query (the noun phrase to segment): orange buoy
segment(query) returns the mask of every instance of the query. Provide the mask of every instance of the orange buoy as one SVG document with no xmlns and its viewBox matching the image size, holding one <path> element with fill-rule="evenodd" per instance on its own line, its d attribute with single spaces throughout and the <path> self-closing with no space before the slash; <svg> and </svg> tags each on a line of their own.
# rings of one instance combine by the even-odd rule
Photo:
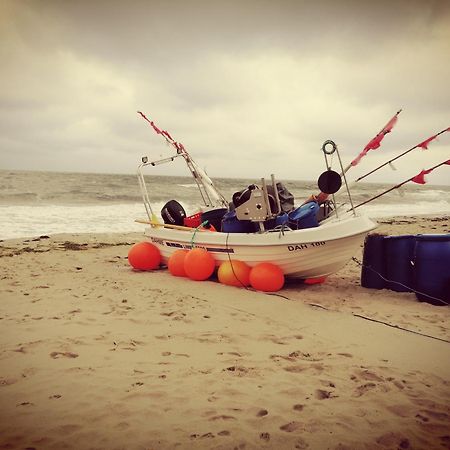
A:
<svg viewBox="0 0 450 450">
<path fill-rule="evenodd" d="M 284 275 L 282 271 L 279 267 L 274 264 L 270 263 L 260 263 L 253 267 L 250 272 L 250 283 L 253 288 L 260 291 L 269 292 L 274 292 L 279 290 L 283 287 L 284 283 Z"/>
<path fill-rule="evenodd" d="M 170 273 L 174 276 L 183 277 L 187 277 L 184 267 L 184 261 L 188 251 L 180 249 L 175 251 L 168 259 L 168 269 Z"/>
<path fill-rule="evenodd" d="M 128 261 L 131 266 L 135 269 L 144 271 L 156 269 L 160 265 L 161 257 L 159 249 L 154 245 L 148 242 L 141 242 L 133 245 L 128 253 Z"/>
<path fill-rule="evenodd" d="M 220 266 L 217 273 L 220 283 L 231 286 L 244 287 L 249 286 L 250 282 L 249 277 L 251 269 L 247 264 L 241 261 L 237 260 L 229 260 L 223 262 Z"/>
<path fill-rule="evenodd" d="M 306 284 L 311 285 L 316 284 L 320 284 L 325 282 L 327 277 L 325 276 L 322 277 L 310 278 L 305 279 L 304 282 Z"/>
<path fill-rule="evenodd" d="M 202 281 L 207 279 L 213 274 L 215 267 L 215 261 L 212 255 L 203 248 L 194 248 L 189 250 L 184 260 L 184 269 L 187 275 L 190 279 L 198 281 Z"/>
</svg>

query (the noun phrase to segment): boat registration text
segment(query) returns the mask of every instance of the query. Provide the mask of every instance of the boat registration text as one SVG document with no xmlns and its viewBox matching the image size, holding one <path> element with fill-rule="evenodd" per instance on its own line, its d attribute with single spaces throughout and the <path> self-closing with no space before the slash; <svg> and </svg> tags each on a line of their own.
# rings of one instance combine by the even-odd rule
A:
<svg viewBox="0 0 450 450">
<path fill-rule="evenodd" d="M 314 248 L 326 245 L 326 241 L 318 241 L 320 242 L 304 243 L 292 245 L 288 245 L 287 248 L 290 252 L 304 250 L 310 248 Z"/>
</svg>

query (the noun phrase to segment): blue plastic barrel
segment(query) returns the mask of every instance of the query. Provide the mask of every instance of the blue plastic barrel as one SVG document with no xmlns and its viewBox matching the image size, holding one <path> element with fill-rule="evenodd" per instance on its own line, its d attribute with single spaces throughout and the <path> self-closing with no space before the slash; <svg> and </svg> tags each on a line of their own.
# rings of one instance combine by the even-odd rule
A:
<svg viewBox="0 0 450 450">
<path fill-rule="evenodd" d="M 314 202 L 309 202 L 295 209 L 288 214 L 288 221 L 287 223 L 291 229 L 302 229 L 316 227 L 318 226 L 318 221 L 317 214 L 318 216 L 319 207 L 318 203 Z"/>
<path fill-rule="evenodd" d="M 385 274 L 384 241 L 385 235 L 375 234 L 370 234 L 366 237 L 364 245 L 363 260 L 363 266 L 361 272 L 361 286 L 374 289 L 384 289 L 386 284 L 383 278 Z"/>
<path fill-rule="evenodd" d="M 288 214 L 286 213 L 282 213 L 275 218 L 267 220 L 264 222 L 264 226 L 266 230 L 270 230 L 276 228 L 274 227 L 280 226 L 284 224 L 287 224 L 288 220 Z M 255 223 L 254 226 L 254 231 L 258 231 L 259 227 L 257 223 Z"/>
<path fill-rule="evenodd" d="M 280 226 L 287 223 L 288 221 L 288 214 L 286 213 L 281 213 L 281 214 L 277 216 L 275 220 L 276 222 L 276 226 Z"/>
<path fill-rule="evenodd" d="M 450 304 L 450 234 L 434 235 L 429 234 L 427 235 L 417 235 L 414 253 L 415 259 L 415 263 L 413 273 L 414 289 L 417 291 L 416 296 L 419 300 L 437 305 L 441 305 Z"/>
<path fill-rule="evenodd" d="M 400 236 L 385 236 L 384 241 L 385 275 L 387 280 L 385 288 L 399 292 L 411 292 L 413 285 L 414 250 L 416 238 L 416 235 L 402 235 Z"/>
</svg>

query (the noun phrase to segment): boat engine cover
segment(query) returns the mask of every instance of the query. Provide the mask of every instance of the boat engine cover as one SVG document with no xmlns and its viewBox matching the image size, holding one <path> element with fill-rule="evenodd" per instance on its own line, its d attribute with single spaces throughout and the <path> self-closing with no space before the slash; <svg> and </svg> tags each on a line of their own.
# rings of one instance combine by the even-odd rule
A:
<svg viewBox="0 0 450 450">
<path fill-rule="evenodd" d="M 166 203 L 163 207 L 161 211 L 161 216 L 166 224 L 179 225 L 184 225 L 184 220 L 186 217 L 186 213 L 183 207 L 180 203 L 175 200 L 171 200 Z"/>
</svg>

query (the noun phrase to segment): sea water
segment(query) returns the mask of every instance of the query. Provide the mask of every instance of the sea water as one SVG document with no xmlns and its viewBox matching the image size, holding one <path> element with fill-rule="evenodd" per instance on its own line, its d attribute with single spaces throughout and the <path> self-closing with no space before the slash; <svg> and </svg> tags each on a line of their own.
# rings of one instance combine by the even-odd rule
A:
<svg viewBox="0 0 450 450">
<path fill-rule="evenodd" d="M 143 232 L 144 225 L 136 223 L 134 219 L 146 219 L 146 211 L 143 204 L 136 175 L 18 171 L 0 170 L 0 239 L 30 237 L 60 233 L 92 233 Z M 410 215 L 414 216 L 429 214 L 445 215 L 450 214 L 450 186 L 422 186 L 409 183 L 400 190 L 395 190 L 358 209 L 362 212 L 374 218 Z M 201 209 L 203 205 L 196 185 L 192 177 L 154 176 L 146 178 L 147 186 L 153 209 L 157 216 L 166 202 L 173 199 L 182 204 L 188 215 L 193 214 Z M 296 205 L 300 205 L 309 195 L 318 193 L 317 183 L 297 180 L 277 180 L 282 181 L 294 196 Z M 352 201 L 356 205 L 392 187 L 391 185 L 360 183 L 351 186 Z M 213 179 L 217 187 L 230 201 L 234 192 L 239 191 L 254 183 L 258 184 L 260 180 L 248 179 Z M 350 204 L 344 187 L 343 187 L 336 198 Z"/>
</svg>

